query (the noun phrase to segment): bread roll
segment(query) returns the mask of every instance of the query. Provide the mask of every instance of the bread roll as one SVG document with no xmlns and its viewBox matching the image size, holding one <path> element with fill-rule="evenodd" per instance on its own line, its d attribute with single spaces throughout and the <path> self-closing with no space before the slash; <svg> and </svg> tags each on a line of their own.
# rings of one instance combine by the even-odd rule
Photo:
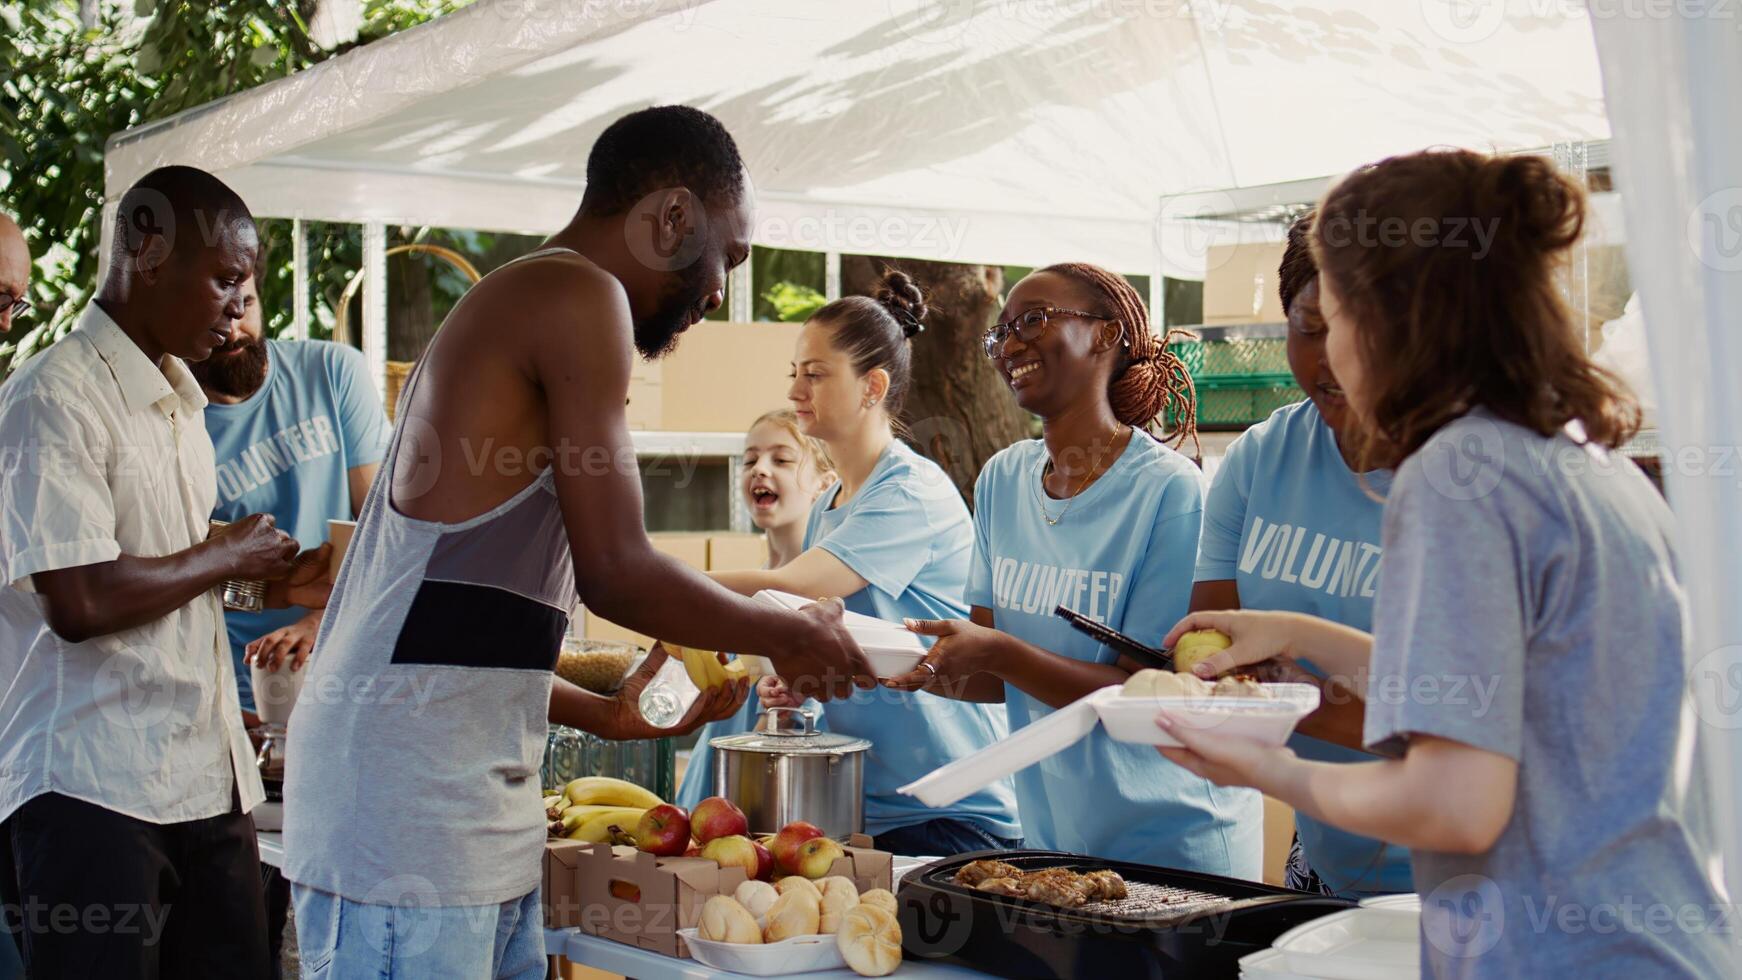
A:
<svg viewBox="0 0 1742 980">
<path fill-rule="evenodd" d="M 888 889 L 873 889 L 860 894 L 860 903 L 871 905 L 883 909 L 893 915 L 898 915 L 898 903 L 896 898 Z"/>
<path fill-rule="evenodd" d="M 894 915 L 873 904 L 862 902 L 847 911 L 836 934 L 836 944 L 848 966 L 860 975 L 875 977 L 888 975 L 898 967 L 902 956 L 900 927 Z"/>
<path fill-rule="evenodd" d="M 851 895 L 855 904 L 860 897 L 856 884 L 849 878 L 837 875 L 825 877 L 814 882 L 823 897 L 827 897 L 831 891 L 838 891 Z"/>
<path fill-rule="evenodd" d="M 832 934 L 837 932 L 846 911 L 859 904 L 860 900 L 856 887 L 847 878 L 835 877 L 821 882 L 829 886 L 824 889 L 820 907 L 819 934 Z"/>
<path fill-rule="evenodd" d="M 780 895 L 770 883 L 757 880 L 748 880 L 738 885 L 733 897 L 754 916 L 759 918 L 765 915 L 770 907 Z"/>
<path fill-rule="evenodd" d="M 1151 697 L 1208 697 L 1211 691 L 1210 685 L 1194 675 L 1176 673 L 1154 669 L 1144 669 L 1136 672 L 1123 685 L 1121 693 L 1126 696 Z"/>
<path fill-rule="evenodd" d="M 807 891 L 820 902 L 822 893 L 815 883 L 808 879 L 801 876 L 789 876 L 779 880 L 774 883 L 777 893 L 783 896 L 795 889 Z"/>
<path fill-rule="evenodd" d="M 698 926 L 698 934 L 701 938 L 718 942 L 741 944 L 761 944 L 762 937 L 754 916 L 741 904 L 732 897 L 716 895 L 704 904 Z"/>
<path fill-rule="evenodd" d="M 802 890 L 795 890 L 779 897 L 769 909 L 766 915 L 766 925 L 762 933 L 764 942 L 772 943 L 797 936 L 815 935 L 819 932 L 821 915 L 820 902 L 814 895 Z"/>
</svg>

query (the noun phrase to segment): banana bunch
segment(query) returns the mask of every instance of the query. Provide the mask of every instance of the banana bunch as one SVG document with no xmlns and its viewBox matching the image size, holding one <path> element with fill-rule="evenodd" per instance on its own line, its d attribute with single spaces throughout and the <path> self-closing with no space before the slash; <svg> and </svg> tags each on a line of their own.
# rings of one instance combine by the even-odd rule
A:
<svg viewBox="0 0 1742 980">
<path fill-rule="evenodd" d="M 681 660 L 690 679 L 699 690 L 705 691 L 746 677 L 747 673 L 744 663 L 736 659 L 722 665 L 716 653 L 666 644 L 667 651 Z"/>
<path fill-rule="evenodd" d="M 593 776 L 573 780 L 558 794 L 547 796 L 543 800 L 549 836 L 602 844 L 614 839 L 614 828 L 623 832 L 634 827 L 646 810 L 664 802 L 656 795 L 633 783 L 611 777 Z"/>
</svg>

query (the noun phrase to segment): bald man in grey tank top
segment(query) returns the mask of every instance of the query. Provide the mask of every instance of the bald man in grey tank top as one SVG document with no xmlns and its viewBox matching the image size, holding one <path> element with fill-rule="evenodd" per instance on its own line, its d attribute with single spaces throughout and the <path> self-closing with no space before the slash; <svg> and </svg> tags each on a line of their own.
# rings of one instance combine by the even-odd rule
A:
<svg viewBox="0 0 1742 980">
<path fill-rule="evenodd" d="M 871 669 L 844 629 L 838 601 L 791 613 L 741 598 L 653 549 L 644 531 L 640 482 L 624 411 L 633 355 L 656 357 L 674 347 L 681 333 L 721 304 L 727 272 L 748 257 L 753 202 L 736 147 L 717 119 L 691 108 L 670 105 L 628 115 L 605 130 L 589 155 L 586 191 L 579 212 L 545 247 L 489 274 L 453 309 L 407 384 L 390 450 L 370 492 L 323 622 L 292 728 L 286 779 L 286 876 L 292 881 L 305 976 L 343 976 L 382 970 L 389 976 L 543 977 L 545 965 L 538 890 L 544 828 L 538 776 L 548 720 L 622 740 L 678 733 L 733 714 L 748 693 L 743 682 L 710 691 L 673 730 L 654 730 L 639 716 L 635 695 L 664 658 L 658 650 L 615 699 L 593 695 L 551 675 L 574 598 L 613 622 L 687 646 L 765 655 L 783 676 L 822 698 L 872 684 Z"/>
</svg>

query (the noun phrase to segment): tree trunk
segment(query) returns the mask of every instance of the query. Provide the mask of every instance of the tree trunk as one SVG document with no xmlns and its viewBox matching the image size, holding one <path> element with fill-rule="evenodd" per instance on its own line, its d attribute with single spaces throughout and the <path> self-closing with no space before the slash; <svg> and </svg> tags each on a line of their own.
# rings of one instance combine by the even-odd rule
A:
<svg viewBox="0 0 1742 980">
<path fill-rule="evenodd" d="M 415 362 L 432 339 L 438 325 L 434 321 L 430 262 L 440 260 L 414 254 L 399 254 L 388 259 L 388 329 L 387 358 L 392 361 Z"/>
<path fill-rule="evenodd" d="M 861 256 L 842 256 L 842 294 L 873 295 L 885 270 L 893 267 L 911 276 L 926 294 L 929 311 L 925 332 L 914 338 L 913 381 L 905 406 L 909 443 L 945 469 L 971 507 L 973 484 L 982 466 L 993 454 L 1032 434 L 1032 418 L 1018 406 L 1001 377 L 978 343 L 1000 308 L 1004 279 L 1000 267 Z"/>
</svg>

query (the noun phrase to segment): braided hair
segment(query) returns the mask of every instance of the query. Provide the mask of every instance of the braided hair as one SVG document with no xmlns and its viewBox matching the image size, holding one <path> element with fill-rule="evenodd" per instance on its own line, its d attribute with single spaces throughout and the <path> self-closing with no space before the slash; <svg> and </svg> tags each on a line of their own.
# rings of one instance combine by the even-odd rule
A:
<svg viewBox="0 0 1742 980">
<path fill-rule="evenodd" d="M 1195 335 L 1183 330 L 1169 330 L 1164 337 L 1157 337 L 1151 329 L 1147 308 L 1134 287 L 1123 277 L 1088 263 L 1058 263 L 1038 271 L 1061 275 L 1094 289 L 1125 328 L 1126 347 L 1122 351 L 1108 391 L 1115 418 L 1126 424 L 1147 429 L 1166 411 L 1172 411 L 1177 426 L 1166 440 L 1179 449 L 1188 437 L 1194 444 L 1194 458 L 1201 459 L 1201 446 L 1197 433 L 1195 384 L 1182 361 L 1166 347 L 1174 338 L 1195 339 Z"/>
<path fill-rule="evenodd" d="M 1287 315 L 1295 298 L 1318 274 L 1318 269 L 1312 253 L 1310 239 L 1315 210 L 1310 208 L 1297 217 L 1287 232 L 1285 251 L 1279 265 L 1278 278 L 1278 287 L 1283 313 Z"/>
</svg>

